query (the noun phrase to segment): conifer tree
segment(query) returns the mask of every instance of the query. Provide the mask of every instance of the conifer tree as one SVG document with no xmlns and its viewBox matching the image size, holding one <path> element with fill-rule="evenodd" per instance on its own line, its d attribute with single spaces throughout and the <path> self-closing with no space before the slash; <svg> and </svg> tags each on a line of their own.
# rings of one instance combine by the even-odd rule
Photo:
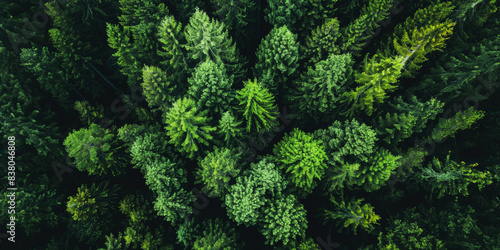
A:
<svg viewBox="0 0 500 250">
<path fill-rule="evenodd" d="M 122 173 L 123 169 L 127 161 L 123 151 L 123 146 L 118 140 L 113 133 L 106 129 L 104 129 L 95 124 L 91 124 L 88 128 L 83 128 L 77 131 L 75 130 L 67 136 L 64 142 L 64 145 L 69 156 L 75 159 L 74 163 L 80 171 L 85 171 L 92 175 L 100 175 L 109 174 L 116 175 Z"/>
<path fill-rule="evenodd" d="M 244 67 L 244 60 L 237 49 L 231 37 L 229 37 L 227 29 L 224 24 L 215 19 L 210 19 L 209 17 L 204 11 L 197 9 L 196 11 L 189 20 L 189 24 L 185 27 L 184 32 L 187 43 L 185 47 L 188 52 L 188 56 L 194 65 L 209 59 L 211 60 L 220 66 L 224 66 L 227 71 L 228 76 L 234 77 L 235 81 L 241 81 L 243 77 L 246 73 Z"/>
<path fill-rule="evenodd" d="M 224 65 L 218 65 L 209 59 L 207 57 L 207 60 L 197 65 L 192 75 L 188 80 L 189 84 L 188 94 L 198 103 L 198 107 L 209 110 L 211 113 L 219 115 L 228 110 L 234 98 L 234 91 L 232 90 L 233 78 L 227 76 Z"/>
<path fill-rule="evenodd" d="M 269 244 L 273 245 L 278 242 L 281 242 L 286 245 L 298 237 L 303 237 L 307 228 L 306 210 L 302 204 L 298 202 L 297 198 L 293 195 L 288 195 L 276 199 L 272 202 L 263 210 L 264 216 L 262 223 L 261 232 L 266 238 L 266 244 Z"/>
<path fill-rule="evenodd" d="M 370 60 L 366 57 L 361 71 L 355 73 L 355 81 L 358 85 L 355 89 L 344 93 L 345 102 L 351 103 L 351 108 L 345 112 L 347 115 L 352 116 L 357 110 L 364 110 L 368 116 L 373 114 L 375 104 L 381 104 L 387 98 L 386 93 L 394 91 L 397 87 L 398 78 L 401 76 L 401 71 L 404 65 L 402 57 L 392 58 L 385 58 L 375 54 Z"/>
<path fill-rule="evenodd" d="M 343 90 L 350 79 L 352 74 L 352 66 L 354 62 L 350 54 L 337 55 L 331 54 L 328 58 L 315 64 L 314 68 L 309 68 L 307 72 L 296 82 L 296 89 L 290 98 L 293 107 L 301 111 L 302 117 L 311 117 L 318 121 L 326 121 L 338 104 L 340 102 Z"/>
<path fill-rule="evenodd" d="M 86 126 L 90 126 L 90 124 L 100 122 L 103 117 L 104 119 L 104 109 L 101 104 L 96 106 L 98 107 L 92 107 L 88 101 L 76 101 L 74 107 L 74 108 L 80 115 L 80 119 Z"/>
<path fill-rule="evenodd" d="M 307 34 L 316 27 L 320 27 L 323 22 L 327 23 L 329 19 L 335 15 L 335 9 L 336 11 L 335 5 L 338 0 L 307 0 L 304 9 L 305 7 L 304 13 L 302 17 L 298 23 L 298 30 L 297 34 Z"/>
<path fill-rule="evenodd" d="M 236 99 L 238 102 L 237 112 L 243 116 L 246 123 L 246 131 L 253 131 L 258 132 L 262 130 L 270 130 L 278 117 L 277 107 L 275 103 L 274 97 L 261 83 L 254 79 L 254 81 L 248 80 L 242 90 L 237 91 Z"/>
<path fill-rule="evenodd" d="M 301 59 L 307 61 L 308 65 L 313 65 L 321 61 L 326 59 L 333 54 L 336 55 L 340 54 L 341 50 L 338 44 L 338 40 L 341 36 L 339 25 L 339 22 L 337 18 L 327 18 L 322 25 L 318 25 L 316 29 L 312 30 L 311 34 L 305 38 L 305 45 L 300 47 L 301 51 Z"/>
<path fill-rule="evenodd" d="M 219 122 L 216 133 L 220 135 L 224 139 L 222 139 L 227 147 L 231 145 L 242 144 L 242 134 L 244 133 L 244 129 L 241 127 L 242 121 L 238 121 L 231 111 L 227 111 L 223 113 L 223 114 Z"/>
<path fill-rule="evenodd" d="M 143 94 L 150 108 L 154 108 L 159 107 L 164 109 L 171 104 L 175 99 L 174 95 L 177 89 L 172 82 L 170 82 L 169 78 L 166 73 L 159 68 L 152 66 L 145 66 L 142 71 L 142 79 L 141 85 L 143 90 Z"/>
<path fill-rule="evenodd" d="M 159 52 L 160 48 L 158 29 L 163 18 L 169 14 L 169 10 L 164 4 L 157 0 L 122 0 L 120 3 L 121 16 L 118 15 L 119 25 L 107 23 L 107 29 L 108 43 L 111 48 L 115 50 L 114 55 L 117 59 L 118 64 L 123 75 L 127 76 L 127 83 L 131 86 L 137 85 L 141 82 L 144 65 L 153 65 L 158 66 L 162 60 Z"/>
<path fill-rule="evenodd" d="M 380 26 L 380 22 L 384 20 L 389 16 L 389 12 L 395 2 L 389 0 L 375 0 L 370 2 L 361 9 L 360 16 L 341 30 L 343 39 L 342 50 L 345 53 L 352 53 L 356 55 L 365 46 L 367 42 L 366 40 L 375 34 L 375 30 Z"/>
<path fill-rule="evenodd" d="M 324 142 L 329 164 L 334 166 L 342 163 L 362 161 L 367 162 L 369 157 L 375 148 L 375 143 L 378 139 L 376 136 L 376 132 L 369 126 L 354 119 L 350 120 L 347 120 L 343 123 L 336 121 L 326 129 L 321 129 L 314 132 L 314 137 L 321 140 Z"/>
<path fill-rule="evenodd" d="M 326 167 L 327 156 L 324 150 L 323 141 L 315 139 L 309 134 L 307 134 L 297 129 L 296 129 L 291 133 L 286 135 L 283 140 L 277 143 L 273 150 L 275 156 L 280 168 L 285 169 L 287 173 L 289 173 L 291 181 L 295 186 L 310 192 L 315 186 L 314 179 L 321 179 L 322 176 Z"/>
<path fill-rule="evenodd" d="M 229 182 L 237 176 L 241 170 L 238 163 L 240 154 L 227 148 L 215 148 L 215 151 L 209 153 L 198 163 L 199 167 L 196 172 L 196 183 L 202 183 L 204 186 L 202 190 L 211 197 L 224 197 L 229 186 Z"/>
<path fill-rule="evenodd" d="M 257 62 L 255 66 L 254 76 L 267 88 L 270 90 L 273 95 L 277 95 L 279 89 L 284 89 L 288 86 L 283 85 L 292 79 L 297 75 L 298 61 L 299 57 L 298 50 L 299 46 L 297 40 L 297 35 L 293 34 L 286 26 L 277 27 L 279 26 L 273 28 L 269 34 L 263 39 L 256 53 L 257 57 Z"/>
<path fill-rule="evenodd" d="M 341 203 L 337 202 L 332 196 L 331 200 L 335 205 L 335 210 L 331 211 L 329 210 L 325 210 L 325 220 L 337 220 L 337 224 L 342 224 L 345 228 L 349 227 L 353 231 L 356 236 L 357 232 L 357 228 L 360 226 L 363 230 L 367 232 L 371 232 L 374 230 L 375 224 L 377 224 L 380 219 L 379 215 L 375 214 L 374 209 L 375 208 L 368 203 L 363 203 L 364 199 L 351 200 L 347 205 L 344 200 Z M 343 223 L 339 222 L 340 219 Z M 338 230 L 341 231 L 342 227 Z"/>
<path fill-rule="evenodd" d="M 161 65 L 163 65 L 168 73 L 167 76 L 170 82 L 185 83 L 188 74 L 189 68 L 188 64 L 189 60 L 185 47 L 186 41 L 182 24 L 175 19 L 173 15 L 168 16 L 165 16 L 158 27 L 158 39 L 160 46 L 158 53 L 162 58 Z"/>
<path fill-rule="evenodd" d="M 398 161 L 402 156 L 396 156 L 391 153 L 385 149 L 379 149 L 371 156 L 368 162 L 363 164 L 360 168 L 359 171 L 355 172 L 355 177 L 354 177 L 356 185 L 362 186 L 365 191 L 370 192 L 377 190 L 384 186 L 396 168 L 397 169 L 400 165 L 400 161 Z"/>
<path fill-rule="evenodd" d="M 474 109 L 474 107 L 471 107 L 464 111 L 460 111 L 452 117 L 447 119 L 441 118 L 438 123 L 436 127 L 432 131 L 431 139 L 435 141 L 439 142 L 449 136 L 453 137 L 458 130 L 462 130 L 470 128 L 476 121 L 484 117 L 485 113 L 484 111 Z"/>
<path fill-rule="evenodd" d="M 426 189 L 430 189 L 430 192 L 437 193 L 438 197 L 439 199 L 445 195 L 451 195 L 455 196 L 460 194 L 464 196 L 469 195 L 468 186 L 473 183 L 478 185 L 479 191 L 486 186 L 493 183 L 493 179 L 491 173 L 488 171 L 480 171 L 474 168 L 479 164 L 467 164 L 463 161 L 458 163 L 450 159 L 450 155 L 448 155 L 445 162 L 441 162 L 438 158 L 434 158 L 432 162 L 418 174 L 418 179 Z"/>
<path fill-rule="evenodd" d="M 200 112 L 196 106 L 194 100 L 185 97 L 181 99 L 178 99 L 168 111 L 169 112 L 164 113 L 164 122 L 167 126 L 165 128 L 167 134 L 170 138 L 169 143 L 174 144 L 175 148 L 180 146 L 179 151 L 187 154 L 188 158 L 193 158 L 195 154 L 199 149 L 199 143 L 208 146 L 213 137 L 211 134 L 216 129 L 208 124 L 211 119 L 207 117 L 208 109 Z"/>
<path fill-rule="evenodd" d="M 381 50 L 386 57 L 403 56 L 404 71 L 402 76 L 409 77 L 414 77 L 418 69 L 421 69 L 421 64 L 427 60 L 426 55 L 434 51 L 440 51 L 446 45 L 445 41 L 449 39 L 452 33 L 455 23 L 448 18 L 451 14 L 454 7 L 449 1 L 437 4 L 432 4 L 426 8 L 419 9 L 412 17 L 408 17 L 405 22 L 397 25 L 390 39 L 389 46 L 385 46 L 385 50 Z"/>
<path fill-rule="evenodd" d="M 223 220 L 219 218 L 214 219 L 216 220 L 211 219 L 203 222 L 202 225 L 203 230 L 203 234 L 196 237 L 196 241 L 194 242 L 193 249 L 197 250 L 210 249 L 242 249 L 244 246 L 240 240 L 239 242 L 239 234 L 228 222 Z"/>
<path fill-rule="evenodd" d="M 73 220 L 83 221 L 88 220 L 93 216 L 105 213 L 115 205 L 114 202 L 116 202 L 117 195 L 116 193 L 118 189 L 117 185 L 108 188 L 109 182 L 104 182 L 99 184 L 94 183 L 89 187 L 85 184 L 81 185 L 78 189 L 78 193 L 76 195 L 68 197 L 69 201 L 67 203 L 67 210 L 72 216 Z"/>
<path fill-rule="evenodd" d="M 256 11 L 257 7 L 255 2 L 250 0 L 211 0 L 214 6 L 214 16 L 218 16 L 229 30 L 233 31 L 233 34 L 242 35 L 246 34 L 244 29 L 250 22 L 254 21 L 254 12 Z"/>
<path fill-rule="evenodd" d="M 230 186 L 225 197 L 225 204 L 228 216 L 239 225 L 243 223 L 246 227 L 256 225 L 262 218 L 261 207 L 265 206 L 266 199 L 264 196 L 264 189 L 258 185 L 258 177 L 254 176 L 241 176 L 237 178 L 236 183 Z"/>
<path fill-rule="evenodd" d="M 289 30 L 295 30 L 295 24 L 304 14 L 304 9 L 307 3 L 307 0 L 270 0 L 268 8 L 265 9 L 266 15 L 264 19 L 275 27 L 287 26 Z"/>
</svg>

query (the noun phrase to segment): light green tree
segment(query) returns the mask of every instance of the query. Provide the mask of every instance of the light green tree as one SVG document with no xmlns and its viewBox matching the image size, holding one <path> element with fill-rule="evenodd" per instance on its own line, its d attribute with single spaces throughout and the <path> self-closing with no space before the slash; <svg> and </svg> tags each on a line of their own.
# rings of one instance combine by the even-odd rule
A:
<svg viewBox="0 0 500 250">
<path fill-rule="evenodd" d="M 238 106 L 236 110 L 241 114 L 246 122 L 246 129 L 248 132 L 253 131 L 258 132 L 262 130 L 270 130 L 278 117 L 277 107 L 275 103 L 274 97 L 261 83 L 254 79 L 254 81 L 248 80 L 243 89 L 237 91 L 236 99 L 238 102 Z"/>
<path fill-rule="evenodd" d="M 208 146 L 213 137 L 212 137 L 211 133 L 217 129 L 207 123 L 211 120 L 207 116 L 208 110 L 199 111 L 194 100 L 186 97 L 181 99 L 178 99 L 168 111 L 164 115 L 165 130 L 170 138 L 169 142 L 177 147 L 180 152 L 186 153 L 189 158 L 193 158 L 195 154 L 199 149 L 199 143 Z"/>
</svg>

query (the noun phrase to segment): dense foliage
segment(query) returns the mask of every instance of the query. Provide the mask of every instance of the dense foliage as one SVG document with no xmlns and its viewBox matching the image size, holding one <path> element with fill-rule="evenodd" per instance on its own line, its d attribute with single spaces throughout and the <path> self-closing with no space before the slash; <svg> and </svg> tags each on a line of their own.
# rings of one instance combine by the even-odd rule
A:
<svg viewBox="0 0 500 250">
<path fill-rule="evenodd" d="M 0 1 L 0 157 L 3 161 L 0 215 L 6 233 L 0 233 L 0 249 L 334 249 L 500 249 L 500 143 L 500 0 L 437 0 L 415 1 L 370 0 L 62 0 Z"/>
</svg>

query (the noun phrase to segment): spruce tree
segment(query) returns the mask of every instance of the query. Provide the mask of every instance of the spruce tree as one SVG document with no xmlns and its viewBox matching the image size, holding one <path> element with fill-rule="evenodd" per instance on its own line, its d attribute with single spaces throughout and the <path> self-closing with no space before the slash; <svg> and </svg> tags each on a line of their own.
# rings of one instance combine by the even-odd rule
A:
<svg viewBox="0 0 500 250">
<path fill-rule="evenodd" d="M 293 34 L 285 25 L 280 27 L 274 27 L 271 31 L 262 41 L 257 51 L 257 62 L 255 66 L 254 76 L 267 88 L 270 90 L 273 95 L 277 95 L 281 89 L 286 89 L 285 83 L 294 78 L 297 74 L 298 62 L 299 56 L 298 51 L 299 45 L 297 41 L 297 35 Z"/>
<path fill-rule="evenodd" d="M 261 83 L 254 79 L 254 81 L 248 80 L 242 90 L 237 91 L 236 99 L 238 102 L 237 112 L 241 114 L 246 122 L 246 129 L 249 133 L 251 131 L 258 132 L 262 130 L 270 130 L 278 117 L 277 107 L 275 103 L 274 97 Z"/>
<path fill-rule="evenodd" d="M 185 27 L 184 32 L 187 43 L 185 47 L 192 64 L 196 65 L 209 59 L 216 63 L 217 65 L 225 67 L 226 70 L 229 77 L 234 77 L 235 81 L 241 81 L 244 75 L 246 74 L 244 66 L 245 63 L 243 58 L 240 54 L 228 33 L 228 31 L 224 24 L 215 19 L 210 19 L 209 17 L 204 11 L 197 9 L 195 13 L 189 18 L 189 24 Z"/>
<path fill-rule="evenodd" d="M 165 130 L 170 138 L 169 143 L 173 144 L 181 152 L 186 153 L 188 158 L 193 158 L 199 150 L 199 145 L 202 144 L 209 147 L 209 142 L 213 139 L 212 132 L 216 130 L 216 128 L 209 125 L 210 119 L 207 115 L 208 110 L 199 111 L 194 100 L 185 97 L 174 102 L 173 104 L 164 115 Z"/>
</svg>

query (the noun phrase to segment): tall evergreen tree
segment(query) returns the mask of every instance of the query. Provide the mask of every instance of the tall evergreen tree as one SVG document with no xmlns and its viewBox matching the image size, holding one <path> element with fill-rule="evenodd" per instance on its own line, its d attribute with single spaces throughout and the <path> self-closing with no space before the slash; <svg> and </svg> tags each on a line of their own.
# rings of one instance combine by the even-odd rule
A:
<svg viewBox="0 0 500 250">
<path fill-rule="evenodd" d="M 285 86 L 288 80 L 292 80 L 297 74 L 298 62 L 298 50 L 299 46 L 297 40 L 297 35 L 293 34 L 285 25 L 280 27 L 274 27 L 271 31 L 262 41 L 257 51 L 257 62 L 255 66 L 254 76 L 270 90 L 272 94 L 277 95 L 279 89 L 284 89 L 288 86 Z"/>
<path fill-rule="evenodd" d="M 189 84 L 188 94 L 195 100 L 197 101 L 199 107 L 209 110 L 213 114 L 219 116 L 226 111 L 228 111 L 234 98 L 234 92 L 232 88 L 233 78 L 228 76 L 224 67 L 224 65 L 218 65 L 209 59 L 207 57 L 207 60 L 197 65 L 192 75 L 188 80 Z"/>
<path fill-rule="evenodd" d="M 292 91 L 291 102 L 293 107 L 301 111 L 300 114 L 301 118 L 307 117 L 311 117 L 318 121 L 328 121 L 331 116 L 332 112 L 337 106 L 341 99 L 342 93 L 346 86 L 352 75 L 352 66 L 354 62 L 350 54 L 337 55 L 331 54 L 328 58 L 315 64 L 314 68 L 309 68 L 307 72 L 295 83 L 297 89 Z"/>
<path fill-rule="evenodd" d="M 248 80 L 242 90 L 237 91 L 236 98 L 239 102 L 237 110 L 244 118 L 246 122 L 246 129 L 248 132 L 253 131 L 258 132 L 262 130 L 270 130 L 278 117 L 277 107 L 273 96 L 261 83 L 254 79 L 254 81 Z"/>
<path fill-rule="evenodd" d="M 242 80 L 246 73 L 246 69 L 244 67 L 245 63 L 243 58 L 240 54 L 228 33 L 228 31 L 224 24 L 214 19 L 210 19 L 209 16 L 203 11 L 198 9 L 191 17 L 187 26 L 185 27 L 184 32 L 187 43 L 185 48 L 188 52 L 188 56 L 194 65 L 209 59 L 216 63 L 217 65 L 225 67 L 229 76 L 234 78 L 237 82 Z"/>
<path fill-rule="evenodd" d="M 179 99 L 168 110 L 164 115 L 165 130 L 170 138 L 169 143 L 173 144 L 177 147 L 179 151 L 187 154 L 188 158 L 193 158 L 195 154 L 199 149 L 199 143 L 208 146 L 213 137 L 211 133 L 217 129 L 209 125 L 210 118 L 207 117 L 208 110 L 199 111 L 193 99 L 183 97 L 185 98 Z"/>
</svg>

